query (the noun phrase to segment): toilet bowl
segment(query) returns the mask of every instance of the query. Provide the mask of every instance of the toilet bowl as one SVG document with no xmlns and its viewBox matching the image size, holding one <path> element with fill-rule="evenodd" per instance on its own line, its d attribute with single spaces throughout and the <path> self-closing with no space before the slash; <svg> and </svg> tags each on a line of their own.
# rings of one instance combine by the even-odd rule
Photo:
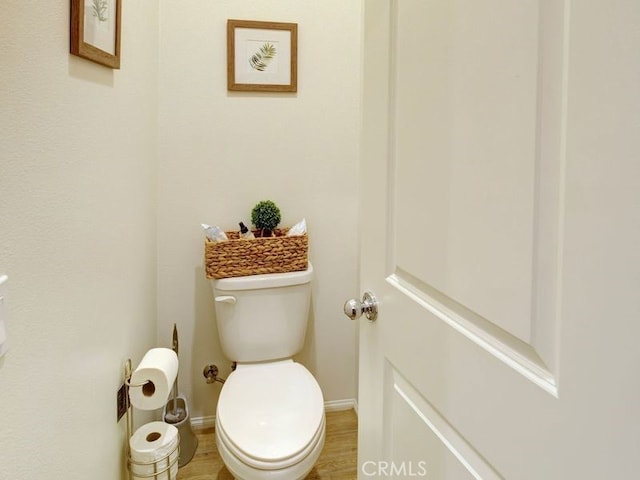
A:
<svg viewBox="0 0 640 480">
<path fill-rule="evenodd" d="M 323 448 L 325 436 L 325 420 L 323 395 L 315 378 L 304 366 L 292 360 L 292 356 L 301 350 L 305 335 L 310 299 L 310 282 L 313 270 L 310 263 L 306 271 L 280 274 L 271 274 L 213 280 L 212 286 L 215 299 L 217 323 L 221 345 L 226 356 L 237 362 L 237 366 L 223 385 L 218 402 L 215 427 L 216 441 L 223 462 L 237 480 L 301 480 L 311 471 Z"/>
<path fill-rule="evenodd" d="M 231 473 L 238 479 L 246 480 L 271 479 L 294 480 L 303 478 L 311 471 L 324 445 L 325 431 L 325 419 L 322 393 L 315 379 L 303 366 L 290 360 L 278 362 L 253 365 L 239 365 L 226 381 L 219 399 L 216 417 L 216 441 L 223 461 Z"/>
</svg>

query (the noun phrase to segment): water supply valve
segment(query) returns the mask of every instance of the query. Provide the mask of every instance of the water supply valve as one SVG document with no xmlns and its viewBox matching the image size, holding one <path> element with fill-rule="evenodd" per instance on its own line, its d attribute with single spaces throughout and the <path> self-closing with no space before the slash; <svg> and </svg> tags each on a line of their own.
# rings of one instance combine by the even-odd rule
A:
<svg viewBox="0 0 640 480">
<path fill-rule="evenodd" d="M 206 379 L 206 384 L 211 384 L 217 382 L 224 383 L 224 380 L 218 377 L 219 372 L 218 367 L 214 364 L 209 364 L 204 367 L 203 371 L 203 375 Z"/>
</svg>

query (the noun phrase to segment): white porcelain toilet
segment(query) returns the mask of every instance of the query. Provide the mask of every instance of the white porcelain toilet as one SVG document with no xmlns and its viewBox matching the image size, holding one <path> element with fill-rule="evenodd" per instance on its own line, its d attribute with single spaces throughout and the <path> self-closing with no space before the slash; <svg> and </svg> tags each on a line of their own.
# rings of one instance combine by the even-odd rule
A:
<svg viewBox="0 0 640 480">
<path fill-rule="evenodd" d="M 291 357 L 302 349 L 307 325 L 313 269 L 310 263 L 306 271 L 281 274 L 268 274 L 212 280 L 220 342 L 226 356 L 237 363 L 237 369 L 230 374 L 223 387 L 218 401 L 215 430 L 218 449 L 227 469 L 239 480 L 295 480 L 304 478 L 312 469 L 324 445 L 325 431 L 324 401 L 318 382 L 305 367 L 293 361 Z"/>
</svg>

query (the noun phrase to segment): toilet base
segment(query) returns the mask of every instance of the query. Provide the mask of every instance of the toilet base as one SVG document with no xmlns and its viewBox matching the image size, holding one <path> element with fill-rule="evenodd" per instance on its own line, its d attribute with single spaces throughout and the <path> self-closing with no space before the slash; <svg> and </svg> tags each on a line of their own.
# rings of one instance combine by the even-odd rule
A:
<svg viewBox="0 0 640 480">
<path fill-rule="evenodd" d="M 220 429 L 216 420 L 216 426 L 215 430 L 217 447 L 224 464 L 236 480 L 303 480 L 313 468 L 317 461 L 324 446 L 325 432 L 325 424 L 323 421 L 320 439 L 315 447 L 310 452 L 308 456 L 298 463 L 282 469 L 274 470 L 262 470 L 254 468 L 240 461 L 229 451 L 224 442 L 220 439 L 219 434 Z"/>
</svg>

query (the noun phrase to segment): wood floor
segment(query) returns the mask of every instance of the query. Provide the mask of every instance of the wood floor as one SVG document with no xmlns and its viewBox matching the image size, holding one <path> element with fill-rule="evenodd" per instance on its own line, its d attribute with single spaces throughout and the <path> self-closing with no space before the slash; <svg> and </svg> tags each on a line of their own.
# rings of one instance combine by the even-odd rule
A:
<svg viewBox="0 0 640 480">
<path fill-rule="evenodd" d="M 306 478 L 306 480 L 352 480 L 357 477 L 356 457 L 357 451 L 357 416 L 353 410 L 326 413 L 326 438 L 324 447 L 320 457 L 314 468 Z M 178 480 L 233 480 L 233 477 L 225 467 L 220 458 L 216 447 L 214 429 L 208 428 L 195 431 L 199 444 L 193 459 L 186 465 L 178 470 Z"/>
</svg>

